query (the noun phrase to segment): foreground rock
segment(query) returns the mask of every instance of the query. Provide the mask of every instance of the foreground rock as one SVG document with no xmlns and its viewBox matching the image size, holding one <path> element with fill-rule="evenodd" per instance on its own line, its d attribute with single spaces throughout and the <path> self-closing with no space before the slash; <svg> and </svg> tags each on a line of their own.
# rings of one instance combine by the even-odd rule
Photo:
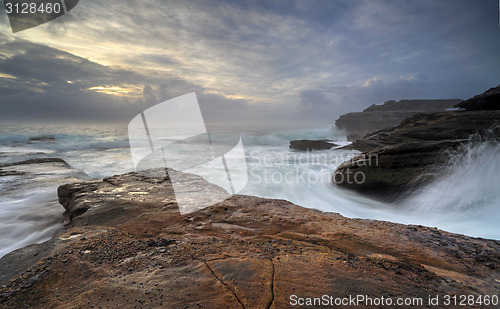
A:
<svg viewBox="0 0 500 309">
<path fill-rule="evenodd" d="M 478 110 L 476 111 L 460 111 L 417 115 L 404 120 L 400 125 L 371 133 L 361 140 L 354 141 L 349 147 L 358 150 L 364 153 L 339 166 L 333 176 L 334 182 L 338 185 L 372 195 L 376 195 L 388 199 L 394 198 L 405 192 L 430 182 L 440 175 L 443 163 L 447 160 L 446 154 L 455 151 L 462 145 L 468 143 L 474 134 L 477 139 L 486 140 L 491 139 L 500 140 L 500 110 Z M 483 99 L 489 102 L 488 96 L 483 95 Z M 500 105 L 500 101 L 496 101 L 496 105 Z"/>
<path fill-rule="evenodd" d="M 462 100 L 452 99 L 450 100 L 410 100 L 388 101 L 381 105 L 373 105 L 360 112 L 355 112 L 342 115 L 337 119 L 335 123 L 338 128 L 346 131 L 348 135 L 348 140 L 352 141 L 363 138 L 367 134 L 374 131 L 398 125 L 405 119 L 416 114 L 440 112 L 450 108 Z"/>
<path fill-rule="evenodd" d="M 320 150 L 327 150 L 332 148 L 338 146 L 337 144 L 333 143 L 333 141 L 324 139 L 322 140 L 294 140 L 290 142 L 289 148 L 292 149 L 305 151 Z"/>
<path fill-rule="evenodd" d="M 425 302 L 429 295 L 491 295 L 500 293 L 500 242 L 491 240 L 476 239 L 419 226 L 407 226 L 378 221 L 348 219 L 339 215 L 303 208 L 284 201 L 245 196 L 236 196 L 213 206 L 181 217 L 167 179 L 131 173 L 125 175 L 110 177 L 103 181 L 62 186 L 59 190 L 60 200 L 69 212 L 66 232 L 46 243 L 18 250 L 1 259 L 1 305 L 6 308 L 31 307 L 71 308 L 76 307 L 147 308 L 289 308 L 291 295 L 306 297 L 365 295 L 373 297 L 421 297 Z M 88 205 L 84 212 L 74 205 Z M 443 305 L 434 308 L 449 308 Z M 345 306 L 352 309 L 360 306 Z"/>
</svg>

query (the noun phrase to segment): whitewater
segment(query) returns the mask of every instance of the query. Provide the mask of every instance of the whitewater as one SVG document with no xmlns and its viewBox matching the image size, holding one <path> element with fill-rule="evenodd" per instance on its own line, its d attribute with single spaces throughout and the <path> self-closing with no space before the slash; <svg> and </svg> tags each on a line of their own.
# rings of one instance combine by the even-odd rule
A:
<svg viewBox="0 0 500 309">
<path fill-rule="evenodd" d="M 337 149 L 348 144 L 343 133 L 329 128 L 310 128 L 306 129 L 266 130 L 261 129 L 235 130 L 222 129 L 211 134 L 222 137 L 241 134 L 248 167 L 248 184 L 240 194 L 287 200 L 301 206 L 328 212 L 335 212 L 347 217 L 389 221 L 399 223 L 424 225 L 476 237 L 500 239 L 500 146 L 498 142 L 488 141 L 472 141 L 459 151 L 449 154 L 440 171 L 441 177 L 434 182 L 413 192 L 406 198 L 393 203 L 382 202 L 335 186 L 331 180 L 332 173 L 341 163 L 357 155 L 358 151 Z M 126 127 L 114 125 L 100 125 L 0 124 L 0 164 L 36 158 L 52 157 L 64 159 L 72 168 L 85 172 L 84 181 L 134 171 Z M 0 182 L 0 256 L 23 246 L 48 240 L 63 229 L 62 215 L 64 211 L 57 198 L 57 184 L 51 183 L 41 185 L 33 179 L 20 176 L 2 176 Z M 329 150 L 303 152 L 289 149 L 289 141 L 299 139 L 330 139 L 340 146 Z"/>
</svg>

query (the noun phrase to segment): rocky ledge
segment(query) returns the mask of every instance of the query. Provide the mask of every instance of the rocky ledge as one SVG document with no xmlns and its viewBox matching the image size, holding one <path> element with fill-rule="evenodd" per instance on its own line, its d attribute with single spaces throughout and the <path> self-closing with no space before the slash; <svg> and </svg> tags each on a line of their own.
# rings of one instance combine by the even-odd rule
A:
<svg viewBox="0 0 500 309">
<path fill-rule="evenodd" d="M 10 163 L 4 163 L 0 164 L 0 176 L 5 176 L 30 175 L 28 174 L 37 175 L 41 174 L 43 175 L 52 174 L 56 174 L 55 170 L 56 171 L 64 170 L 65 173 L 82 174 L 79 176 L 86 176 L 81 172 L 79 172 L 73 169 L 63 160 L 59 158 L 39 158 L 35 159 L 31 159 L 23 161 L 14 162 Z M 46 171 L 44 173 L 40 171 Z"/>
<path fill-rule="evenodd" d="M 333 180 L 337 185 L 364 193 L 381 197 L 385 199 L 394 199 L 409 190 L 430 182 L 440 175 L 442 171 L 442 165 L 447 159 L 447 155 L 456 151 L 460 146 L 470 142 L 472 137 L 483 141 L 489 139 L 500 140 L 500 110 L 478 110 L 474 108 L 470 110 L 417 115 L 410 117 L 397 126 L 377 131 L 366 135 L 363 139 L 354 141 L 348 148 L 359 150 L 364 153 L 338 167 L 333 176 Z M 473 104 L 475 98 L 468 100 L 469 104 Z M 481 100 L 485 100 L 485 95 L 479 96 Z M 495 103 L 500 106 L 500 100 Z M 357 181 L 353 179 L 358 174 Z"/>
<path fill-rule="evenodd" d="M 371 132 L 400 124 L 404 119 L 417 114 L 438 112 L 442 112 L 452 107 L 463 100 L 456 99 L 449 99 L 447 100 L 411 100 L 387 101 L 381 105 L 373 105 L 360 112 L 347 113 L 339 117 L 335 123 L 336 127 L 343 130 L 348 134 L 347 139 L 350 141 L 361 139 L 367 134 Z"/>
<path fill-rule="evenodd" d="M 485 92 L 470 99 L 462 102 L 454 106 L 468 110 L 500 110 L 500 86 L 496 86 L 498 87 L 491 88 Z"/>
<path fill-rule="evenodd" d="M 500 242 L 463 236 L 421 226 L 411 226 L 368 220 L 349 219 L 337 214 L 303 208 L 285 201 L 246 196 L 235 196 L 213 206 L 185 215 L 180 215 L 168 178 L 134 173 L 106 178 L 102 181 L 66 185 L 59 188 L 60 201 L 68 211 L 66 231 L 50 241 L 20 249 L 1 259 L 0 306 L 7 308 L 31 307 L 70 308 L 162 308 L 288 308 L 295 295 L 299 297 L 346 296 L 367 295 L 371 297 L 413 297 L 427 300 L 429 295 L 498 295 L 500 291 Z"/>
<path fill-rule="evenodd" d="M 325 139 L 321 140 L 294 140 L 290 142 L 289 148 L 292 149 L 305 151 L 320 150 L 327 150 L 337 146 L 339 146 L 331 141 L 333 140 L 328 140 Z"/>
<path fill-rule="evenodd" d="M 73 168 L 63 160 L 59 158 L 38 158 L 21 161 L 0 164 L 0 178 L 2 178 L 3 184 L 2 190 L 6 197 L 7 193 L 13 194 L 15 190 L 20 194 L 23 190 L 51 186 L 58 186 L 62 184 L 70 182 L 81 181 L 89 177 L 83 172 Z"/>
</svg>

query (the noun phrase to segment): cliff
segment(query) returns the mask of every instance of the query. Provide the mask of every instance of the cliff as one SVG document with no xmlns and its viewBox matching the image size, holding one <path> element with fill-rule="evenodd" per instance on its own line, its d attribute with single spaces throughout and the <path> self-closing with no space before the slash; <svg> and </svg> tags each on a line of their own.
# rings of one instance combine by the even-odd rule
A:
<svg viewBox="0 0 500 309">
<path fill-rule="evenodd" d="M 417 114 L 439 112 L 451 108 L 462 100 L 451 99 L 449 100 L 411 100 L 387 101 L 381 105 L 373 105 L 360 112 L 355 112 L 342 115 L 336 120 L 335 124 L 338 128 L 346 131 L 348 135 L 348 140 L 352 141 L 354 140 L 361 139 L 367 134 L 374 131 L 398 125 L 406 118 Z"/>
<path fill-rule="evenodd" d="M 476 96 L 472 98 L 462 102 L 454 106 L 457 107 L 462 108 L 466 110 L 500 110 L 500 85 L 496 87 L 491 88 L 483 93 Z"/>
<path fill-rule="evenodd" d="M 457 150 L 462 145 L 468 143 L 473 136 L 480 140 L 500 140 L 500 110 L 482 110 L 475 107 L 470 110 L 416 115 L 408 118 L 399 125 L 370 133 L 362 139 L 354 141 L 349 147 L 358 150 L 364 153 L 339 166 L 333 176 L 334 182 L 340 186 L 388 199 L 396 197 L 404 192 L 430 182 L 440 175 L 442 170 L 441 166 L 447 159 L 446 154 Z M 474 105 L 478 98 L 500 107 L 500 100 L 494 96 L 489 96 L 492 92 L 488 91 L 483 94 L 467 101 L 467 106 Z M 359 183 L 347 180 L 354 172 L 364 176 L 364 181 Z"/>
</svg>

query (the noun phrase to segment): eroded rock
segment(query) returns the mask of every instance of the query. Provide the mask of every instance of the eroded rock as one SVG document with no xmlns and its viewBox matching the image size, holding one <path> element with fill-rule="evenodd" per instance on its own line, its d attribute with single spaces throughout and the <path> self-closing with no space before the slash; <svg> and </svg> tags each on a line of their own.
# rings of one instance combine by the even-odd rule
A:
<svg viewBox="0 0 500 309">
<path fill-rule="evenodd" d="M 0 260 L 0 266 L 7 261 L 22 263 L 30 255 L 26 268 L 10 278 L 0 290 L 2 306 L 15 308 L 19 306 L 63 308 L 85 306 L 172 308 L 194 307 L 213 308 L 289 308 L 291 295 L 320 297 L 325 294 L 340 297 L 352 295 L 429 297 L 427 295 L 464 294 L 498 294 L 500 287 L 498 280 L 500 245 L 498 241 L 471 238 L 420 226 L 410 226 L 370 220 L 349 219 L 337 214 L 299 207 L 286 201 L 246 196 L 236 196 L 210 207 L 185 215 L 180 215 L 172 191 L 160 189 L 168 183 L 164 177 L 152 177 L 132 173 L 108 178 L 101 182 L 83 183 L 63 186 L 59 191 L 61 201 L 72 214 L 67 230 L 50 244 L 31 247 L 29 251 L 16 251 Z M 74 212 L 80 203 L 88 203 L 88 210 L 80 214 Z M 38 252 L 39 260 L 33 262 L 34 252 Z"/>
</svg>

